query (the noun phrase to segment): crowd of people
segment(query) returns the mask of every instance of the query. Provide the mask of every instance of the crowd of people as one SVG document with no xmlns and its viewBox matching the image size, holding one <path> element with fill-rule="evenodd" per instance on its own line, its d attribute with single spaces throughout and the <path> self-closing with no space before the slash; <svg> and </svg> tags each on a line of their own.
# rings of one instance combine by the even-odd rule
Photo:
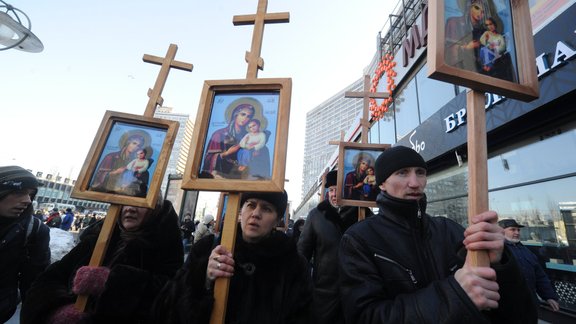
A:
<svg viewBox="0 0 576 324">
<path fill-rule="evenodd" d="M 45 224 L 32 215 L 31 203 L 38 187 L 35 177 L 26 170 L 16 167 L 0 167 L 0 239 L 16 237 L 10 245 L 0 244 L 1 269 L 0 290 L 0 322 L 11 317 L 17 304 L 22 300 L 21 323 L 209 323 L 215 303 L 215 283 L 221 278 L 229 278 L 225 323 L 537 323 L 538 296 L 546 301 L 555 312 L 559 309 L 558 298 L 535 258 L 519 241 L 519 224 L 514 220 L 499 220 L 496 212 L 488 211 L 472 216 L 466 228 L 446 217 L 434 217 L 426 213 L 427 164 L 417 152 L 407 147 L 397 146 L 384 151 L 371 163 L 380 192 L 377 197 L 378 214 L 366 207 L 340 206 L 336 197 L 338 170 L 328 172 L 325 179 L 326 198 L 303 219 L 298 219 L 286 234 L 278 228 L 289 200 L 286 192 L 242 192 L 234 251 L 221 244 L 219 235 L 214 230 L 214 216 L 208 215 L 195 222 L 191 214 L 186 214 L 181 222 L 170 201 L 157 197 L 157 205 L 152 209 L 123 205 L 101 266 L 88 265 L 104 221 L 97 221 L 85 229 L 75 247 L 60 260 L 50 265 L 48 218 Z M 468 256 L 474 251 L 487 251 L 490 265 L 475 265 Z M 83 311 L 74 306 L 78 296 L 88 296 L 87 306 Z M 63 216 L 59 226 L 83 226 L 84 221 L 67 221 Z M 15 262 L 3 262 L 11 257 Z"/>
</svg>

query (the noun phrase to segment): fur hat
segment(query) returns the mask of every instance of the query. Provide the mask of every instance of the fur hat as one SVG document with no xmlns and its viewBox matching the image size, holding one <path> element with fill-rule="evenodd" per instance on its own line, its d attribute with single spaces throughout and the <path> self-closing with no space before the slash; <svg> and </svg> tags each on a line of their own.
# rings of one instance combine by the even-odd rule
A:
<svg viewBox="0 0 576 324">
<path fill-rule="evenodd" d="M 388 177 L 398 170 L 407 167 L 421 167 L 427 170 L 427 166 L 422 156 L 412 149 L 404 146 L 396 146 L 386 150 L 379 155 L 375 163 L 375 168 L 376 182 L 379 187 Z"/>
<path fill-rule="evenodd" d="M 241 207 L 248 199 L 253 198 L 264 200 L 270 203 L 275 206 L 277 214 L 278 219 L 280 219 L 284 216 L 287 206 L 288 198 L 285 190 L 281 192 L 247 192 L 242 194 Z"/>
<path fill-rule="evenodd" d="M 332 186 L 336 186 L 337 184 L 337 170 L 332 170 L 326 174 L 325 188 L 328 188 Z"/>
<path fill-rule="evenodd" d="M 524 226 L 517 223 L 516 220 L 512 219 L 503 219 L 498 222 L 499 226 L 505 229 L 505 228 L 512 227 L 520 228 L 524 227 Z"/>
<path fill-rule="evenodd" d="M 39 183 L 34 175 L 28 171 L 18 166 L 4 166 L 0 168 L 0 199 L 2 199 L 9 194 L 14 191 L 29 189 L 33 189 L 35 195 L 39 185 Z"/>
<path fill-rule="evenodd" d="M 206 214 L 203 218 L 203 223 L 207 225 L 214 220 L 214 216 L 210 214 Z"/>
</svg>

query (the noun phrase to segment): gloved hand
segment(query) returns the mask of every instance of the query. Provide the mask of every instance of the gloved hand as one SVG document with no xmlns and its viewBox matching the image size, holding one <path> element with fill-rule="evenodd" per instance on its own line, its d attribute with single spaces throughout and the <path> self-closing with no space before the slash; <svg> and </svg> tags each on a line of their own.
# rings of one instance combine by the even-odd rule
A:
<svg viewBox="0 0 576 324">
<path fill-rule="evenodd" d="M 49 324 L 80 324 L 88 322 L 88 314 L 81 312 L 75 308 L 74 304 L 68 304 L 57 309 L 50 317 L 47 322 Z"/>
<path fill-rule="evenodd" d="M 78 295 L 92 295 L 96 296 L 100 295 L 103 291 L 110 272 L 110 269 L 106 267 L 82 266 L 76 273 L 75 277 L 73 281 L 73 292 Z"/>
</svg>

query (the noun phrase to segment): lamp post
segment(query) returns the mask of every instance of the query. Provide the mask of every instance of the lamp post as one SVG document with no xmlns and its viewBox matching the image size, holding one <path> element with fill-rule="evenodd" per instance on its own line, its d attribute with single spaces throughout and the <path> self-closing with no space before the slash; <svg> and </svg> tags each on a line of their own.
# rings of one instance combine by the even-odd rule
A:
<svg viewBox="0 0 576 324">
<path fill-rule="evenodd" d="M 1 0 L 0 1 L 0 44 L 4 46 L 0 48 L 0 51 L 13 48 L 23 51 L 35 53 L 41 52 L 45 48 L 40 40 L 40 39 L 31 32 L 31 22 L 28 16 L 24 12 Z M 20 16 L 25 17 L 26 26 L 23 25 L 23 21 Z"/>
</svg>

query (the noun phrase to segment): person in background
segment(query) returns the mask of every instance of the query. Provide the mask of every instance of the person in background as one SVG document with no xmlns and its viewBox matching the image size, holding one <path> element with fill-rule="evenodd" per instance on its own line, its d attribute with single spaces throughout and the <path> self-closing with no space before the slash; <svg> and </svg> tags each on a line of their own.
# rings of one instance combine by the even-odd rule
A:
<svg viewBox="0 0 576 324">
<path fill-rule="evenodd" d="M 194 244 L 204 237 L 205 237 L 213 233 L 213 229 L 212 228 L 215 222 L 214 217 L 210 214 L 206 214 L 203 219 L 203 220 L 198 226 L 194 234 Z"/>
<path fill-rule="evenodd" d="M 62 221 L 62 219 L 59 212 L 57 208 L 53 208 L 48 217 L 46 220 L 46 224 L 49 228 L 50 227 L 60 228 Z"/>
<path fill-rule="evenodd" d="M 44 220 L 44 214 L 42 210 L 36 210 L 36 211 L 33 216 L 37 218 L 42 222 L 44 222 L 45 218 Z"/>
<path fill-rule="evenodd" d="M 300 218 L 293 224 L 291 236 L 296 243 L 297 243 L 302 232 L 303 228 L 305 224 L 305 220 L 304 218 Z"/>
<path fill-rule="evenodd" d="M 181 224 L 180 229 L 182 234 L 182 238 L 183 244 L 185 251 L 185 253 L 189 252 L 188 250 L 191 242 L 190 241 L 191 238 L 195 228 L 195 225 L 191 218 L 191 214 L 187 213 L 184 217 L 184 222 Z"/>
<path fill-rule="evenodd" d="M 95 218 L 95 215 L 91 215 L 87 213 L 83 219 L 82 220 L 82 229 L 84 229 L 88 227 L 90 223 L 91 219 Z"/>
<path fill-rule="evenodd" d="M 32 215 L 33 209 L 32 202 L 37 192 L 39 184 L 34 175 L 21 167 L 15 166 L 0 166 L 0 323 L 4 323 L 12 317 L 19 303 L 27 299 L 27 291 L 33 281 L 50 263 L 51 254 L 49 249 L 50 231 L 48 227 Z"/>
<path fill-rule="evenodd" d="M 426 197 L 424 192 L 427 182 L 427 164 L 416 151 L 404 146 L 396 146 L 382 152 L 376 160 L 375 167 L 377 183 L 382 190 L 377 199 L 379 214 L 356 224 L 349 228 L 342 238 L 339 251 L 341 280 L 341 296 L 346 323 L 537 323 L 537 313 L 514 257 L 504 245 L 503 229 L 497 225 L 497 214 L 490 210 L 471 217 L 469 226 L 465 229 L 447 217 L 432 217 L 426 213 Z M 464 260 L 467 251 L 486 251 L 490 261 L 490 266 L 475 266 L 472 260 Z"/>
<path fill-rule="evenodd" d="M 60 228 L 65 231 L 69 231 L 71 228 L 73 224 L 74 220 L 74 215 L 71 209 L 72 208 L 67 208 L 64 216 L 62 219 L 62 224 L 61 222 Z"/>
<path fill-rule="evenodd" d="M 183 264 L 183 252 L 178 223 L 178 217 L 170 201 L 161 199 L 159 195 L 155 209 L 129 206 L 122 206 L 120 214 L 113 230 L 102 266 L 88 266 L 103 224 L 103 220 L 87 228 L 80 237 L 80 242 L 60 260 L 52 264 L 33 284 L 28 293 L 29 298 L 24 301 L 21 312 L 21 324 L 59 323 L 66 324 L 91 322 L 96 323 L 139 323 L 148 322 L 149 312 L 155 297 L 163 286 Z M 88 295 L 88 300 L 85 312 L 80 312 L 74 305 L 78 295 Z"/>
<path fill-rule="evenodd" d="M 313 272 L 313 308 L 314 323 L 328 323 L 332 324 L 343 323 L 342 308 L 340 302 L 338 280 L 338 247 L 343 234 L 347 229 L 358 221 L 359 208 L 350 206 L 338 206 L 336 202 L 337 184 L 337 170 L 327 172 L 324 188 L 328 188 L 328 197 L 309 213 L 297 243 L 298 251 L 312 264 Z M 366 215 L 371 216 L 372 212 L 367 208 L 365 208 Z"/>
<path fill-rule="evenodd" d="M 278 193 L 266 193 L 248 192 L 242 194 L 240 217 L 233 254 L 217 242 L 213 234 L 194 244 L 184 266 L 177 275 L 163 290 L 156 300 L 152 322 L 168 324 L 183 323 L 209 323 L 214 299 L 214 282 L 219 278 L 231 278 L 227 302 L 225 323 L 262 323 L 271 324 L 290 323 L 294 324 L 309 323 L 309 311 L 311 295 L 311 287 L 308 267 L 305 260 L 297 251 L 293 241 L 282 232 L 274 230 L 286 210 L 288 198 L 286 192 Z"/>
<path fill-rule="evenodd" d="M 539 305 L 538 296 L 544 300 L 555 312 L 559 310 L 558 296 L 553 287 L 548 277 L 539 263 L 537 256 L 532 253 L 528 248 L 521 243 L 520 238 L 520 228 L 525 227 L 519 224 L 513 219 L 505 219 L 498 222 L 503 229 L 506 240 L 506 245 L 514 255 L 519 265 L 523 275 L 528 285 L 533 293 L 532 296 L 536 305 Z"/>
</svg>

